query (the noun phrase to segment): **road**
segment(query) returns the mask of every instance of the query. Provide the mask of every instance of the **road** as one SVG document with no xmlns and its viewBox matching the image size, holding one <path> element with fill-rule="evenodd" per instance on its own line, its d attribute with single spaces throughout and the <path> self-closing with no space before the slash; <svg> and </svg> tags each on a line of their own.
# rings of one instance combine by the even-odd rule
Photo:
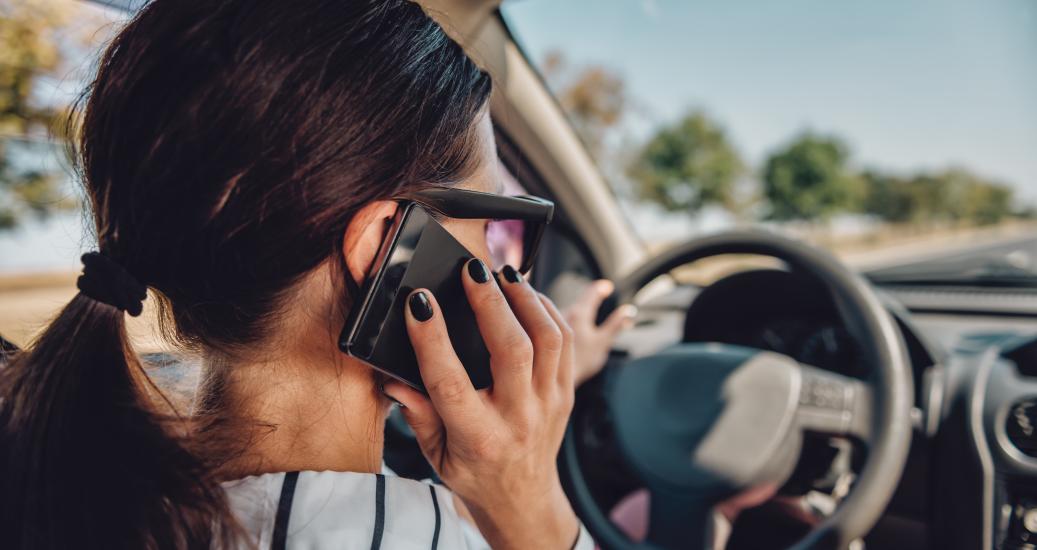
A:
<svg viewBox="0 0 1037 550">
<path fill-rule="evenodd" d="M 981 270 L 989 274 L 1016 275 L 1031 273 L 1037 274 L 1037 233 L 1020 237 L 948 250 L 941 251 L 937 250 L 907 262 L 871 271 L 871 274 L 886 277 L 894 277 L 933 273 L 946 273 L 964 276 Z"/>
</svg>

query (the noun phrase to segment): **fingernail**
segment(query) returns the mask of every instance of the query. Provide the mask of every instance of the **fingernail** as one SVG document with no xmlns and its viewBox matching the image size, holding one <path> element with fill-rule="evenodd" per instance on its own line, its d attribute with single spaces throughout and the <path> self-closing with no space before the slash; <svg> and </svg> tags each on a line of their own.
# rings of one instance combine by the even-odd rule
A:
<svg viewBox="0 0 1037 550">
<path fill-rule="evenodd" d="M 519 283 L 523 281 L 522 275 L 510 265 L 506 265 L 502 270 L 502 274 L 506 281 L 510 283 Z"/>
<path fill-rule="evenodd" d="M 420 322 L 425 322 L 432 318 L 433 314 L 432 306 L 428 297 L 425 292 L 421 291 L 412 295 L 409 300 L 409 306 L 413 316 Z"/>
<path fill-rule="evenodd" d="M 406 408 L 406 406 L 401 402 L 385 391 L 385 386 L 383 383 L 380 388 L 382 394 L 392 402 L 401 408 Z"/>
<path fill-rule="evenodd" d="M 468 273 L 475 282 L 481 284 L 488 282 L 490 279 L 490 273 L 485 264 L 477 258 L 474 258 L 467 263 Z"/>
</svg>

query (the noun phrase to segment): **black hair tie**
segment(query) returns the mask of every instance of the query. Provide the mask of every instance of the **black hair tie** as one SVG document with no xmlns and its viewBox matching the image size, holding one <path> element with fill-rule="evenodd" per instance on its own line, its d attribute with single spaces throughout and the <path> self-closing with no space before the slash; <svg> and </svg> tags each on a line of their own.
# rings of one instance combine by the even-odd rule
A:
<svg viewBox="0 0 1037 550">
<path fill-rule="evenodd" d="M 112 306 L 133 316 L 139 316 L 143 309 L 143 302 L 147 294 L 147 288 L 128 272 L 119 264 L 98 252 L 90 252 L 82 255 L 83 271 L 77 281 L 77 286 L 81 293 L 99 302 Z"/>
</svg>

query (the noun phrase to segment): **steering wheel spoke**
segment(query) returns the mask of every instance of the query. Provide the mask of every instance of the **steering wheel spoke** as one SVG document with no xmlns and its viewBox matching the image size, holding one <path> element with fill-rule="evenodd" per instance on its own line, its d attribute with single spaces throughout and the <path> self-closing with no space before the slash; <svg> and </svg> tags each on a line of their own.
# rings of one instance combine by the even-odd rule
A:
<svg viewBox="0 0 1037 550">
<path fill-rule="evenodd" d="M 801 428 L 805 431 L 853 438 L 867 444 L 872 434 L 873 399 L 871 387 L 866 383 L 857 379 L 807 365 L 800 364 L 801 382 L 796 417 Z"/>
</svg>

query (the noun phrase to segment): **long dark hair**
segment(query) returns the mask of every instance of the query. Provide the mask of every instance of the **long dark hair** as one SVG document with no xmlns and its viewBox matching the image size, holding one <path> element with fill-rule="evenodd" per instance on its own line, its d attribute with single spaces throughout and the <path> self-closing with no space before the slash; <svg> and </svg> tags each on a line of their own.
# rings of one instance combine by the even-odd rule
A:
<svg viewBox="0 0 1037 550">
<path fill-rule="evenodd" d="M 99 251 L 121 265 L 160 301 L 170 339 L 194 349 L 232 356 L 261 342 L 278 317 L 288 288 L 323 263 L 341 257 L 343 232 L 357 210 L 374 200 L 390 198 L 424 186 L 457 182 L 473 170 L 475 126 L 492 88 L 489 79 L 418 5 L 402 0 L 155 0 L 142 10 L 113 41 L 101 59 L 96 79 L 85 95 L 77 139 L 78 163 L 91 205 Z M 152 407 L 146 376 L 127 343 L 123 312 L 78 293 L 31 346 L 0 373 L 0 545 L 4 548 L 194 548 L 230 544 L 236 533 L 210 458 Z"/>
</svg>

